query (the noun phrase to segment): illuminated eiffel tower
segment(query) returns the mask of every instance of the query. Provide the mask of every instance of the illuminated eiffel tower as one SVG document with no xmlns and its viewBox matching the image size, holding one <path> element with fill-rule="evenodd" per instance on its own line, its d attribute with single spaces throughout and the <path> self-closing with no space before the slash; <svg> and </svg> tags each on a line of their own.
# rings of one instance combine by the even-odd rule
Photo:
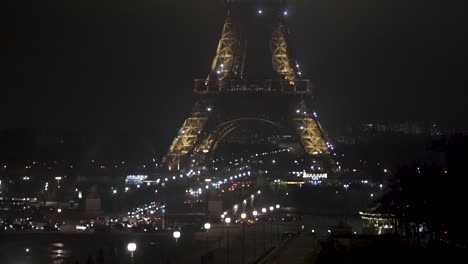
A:
<svg viewBox="0 0 468 264">
<path fill-rule="evenodd" d="M 310 105 L 314 92 L 309 80 L 301 78 L 300 67 L 291 55 L 288 36 L 287 18 L 288 14 L 286 0 L 226 0 L 227 14 L 215 56 L 212 63 L 211 71 L 206 79 L 196 79 L 194 89 L 197 99 L 194 108 L 182 125 L 177 135 L 170 146 L 162 165 L 170 170 L 175 170 L 189 166 L 203 166 L 211 159 L 220 142 L 229 134 L 246 123 L 258 122 L 292 132 L 304 153 L 316 160 L 326 161 L 331 169 L 333 161 L 330 156 L 331 145 L 327 142 L 327 137 Z"/>
</svg>

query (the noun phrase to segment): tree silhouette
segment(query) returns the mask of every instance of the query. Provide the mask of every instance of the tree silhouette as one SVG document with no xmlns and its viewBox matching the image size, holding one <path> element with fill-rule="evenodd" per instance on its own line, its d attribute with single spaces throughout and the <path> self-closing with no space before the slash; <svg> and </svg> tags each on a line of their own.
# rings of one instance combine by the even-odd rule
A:
<svg viewBox="0 0 468 264">
<path fill-rule="evenodd" d="M 428 234 L 431 241 L 439 241 L 441 235 L 450 240 L 459 239 L 466 231 L 461 211 L 461 205 L 465 204 L 468 199 L 466 194 L 468 183 L 464 170 L 468 160 L 468 141 L 466 136 L 457 135 L 447 140 L 444 138 L 432 144 L 431 149 L 443 152 L 446 158 L 445 166 L 416 162 L 399 168 L 395 174 L 388 193 L 380 201 L 380 207 L 383 213 L 394 214 L 398 221 L 399 227 L 398 232 L 404 235 L 412 241 L 420 241 L 422 235 Z"/>
</svg>

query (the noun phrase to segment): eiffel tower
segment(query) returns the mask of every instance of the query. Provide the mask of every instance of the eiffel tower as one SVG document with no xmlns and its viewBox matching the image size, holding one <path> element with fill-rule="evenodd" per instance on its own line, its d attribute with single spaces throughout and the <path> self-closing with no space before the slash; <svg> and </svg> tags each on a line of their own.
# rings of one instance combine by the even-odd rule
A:
<svg viewBox="0 0 468 264">
<path fill-rule="evenodd" d="M 203 166 L 210 160 L 222 140 L 233 131 L 247 123 L 262 123 L 291 132 L 301 147 L 303 153 L 315 160 L 320 160 L 325 167 L 331 168 L 333 162 L 330 155 L 333 148 L 327 141 L 327 137 L 310 105 L 315 92 L 309 80 L 302 78 L 300 67 L 292 56 L 288 40 L 289 34 L 287 23 L 287 3 L 283 0 L 226 0 L 227 14 L 208 78 L 195 80 L 194 87 L 196 102 L 191 113 L 182 125 L 161 164 L 171 171 L 190 166 Z"/>
</svg>

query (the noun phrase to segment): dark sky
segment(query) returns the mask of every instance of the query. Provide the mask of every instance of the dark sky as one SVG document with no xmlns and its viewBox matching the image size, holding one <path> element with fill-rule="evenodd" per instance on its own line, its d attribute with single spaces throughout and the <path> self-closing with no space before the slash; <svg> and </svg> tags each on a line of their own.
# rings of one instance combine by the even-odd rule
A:
<svg viewBox="0 0 468 264">
<path fill-rule="evenodd" d="M 161 139 L 165 145 L 193 106 L 192 79 L 206 76 L 216 47 L 225 13 L 221 0 L 149 0 L 131 1 L 91 0 L 49 1 L 26 0 L 13 2 L 14 8 L 5 10 L 9 15 L 1 27 L 1 54 L 5 77 L 1 78 L 0 109 L 0 129 L 11 127 L 108 131 L 123 131 L 131 135 L 150 134 Z M 435 120 L 448 127 L 466 129 L 468 121 L 466 106 L 468 95 L 468 54 L 467 17 L 461 1 L 407 0 L 296 0 L 290 9 L 289 16 L 295 53 L 306 77 L 311 78 L 318 89 L 316 109 L 325 128 L 334 131 L 343 125 L 367 121 Z"/>
</svg>

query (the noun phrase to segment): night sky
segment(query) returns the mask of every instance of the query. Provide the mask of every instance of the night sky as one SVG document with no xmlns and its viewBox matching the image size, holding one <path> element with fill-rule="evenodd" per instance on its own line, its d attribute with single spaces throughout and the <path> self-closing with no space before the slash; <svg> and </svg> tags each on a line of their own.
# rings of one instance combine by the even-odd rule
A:
<svg viewBox="0 0 468 264">
<path fill-rule="evenodd" d="M 152 135 L 166 146 L 191 108 L 194 101 L 192 79 L 207 76 L 225 15 L 222 0 L 155 0 L 125 1 L 97 0 L 49 1 L 14 1 L 15 8 L 3 10 L 10 14 L 1 28 L 1 56 L 5 77 L 1 79 L 0 129 L 15 127 L 101 132 L 118 131 L 131 135 Z M 296 0 L 288 11 L 294 51 L 306 77 L 312 80 L 318 89 L 315 105 L 322 123 L 332 134 L 347 125 L 370 121 L 439 121 L 442 126 L 457 129 L 468 128 L 466 105 L 468 94 L 468 54 L 467 17 L 461 1 L 407 0 Z"/>
</svg>

